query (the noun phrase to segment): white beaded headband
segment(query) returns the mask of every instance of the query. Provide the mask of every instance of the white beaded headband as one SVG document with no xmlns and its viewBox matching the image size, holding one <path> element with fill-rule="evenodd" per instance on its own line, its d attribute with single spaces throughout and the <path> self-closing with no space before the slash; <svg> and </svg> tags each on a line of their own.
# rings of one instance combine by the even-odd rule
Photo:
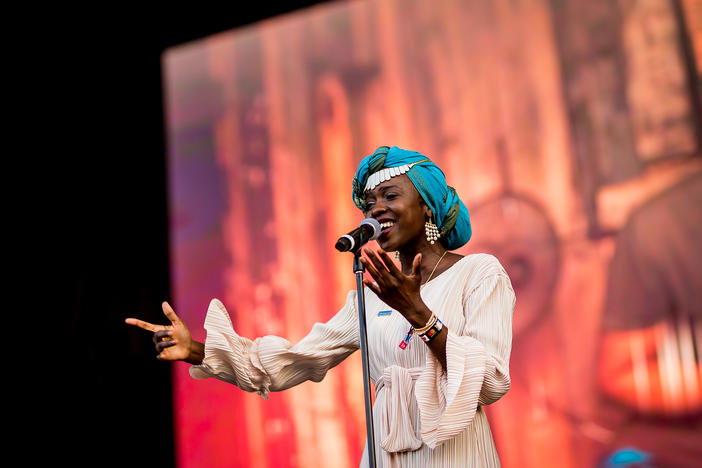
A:
<svg viewBox="0 0 702 468">
<path fill-rule="evenodd" d="M 365 191 L 371 190 L 381 183 L 386 181 L 393 177 L 398 176 L 407 172 L 412 167 L 416 164 L 424 161 L 418 161 L 413 163 L 395 167 L 391 167 L 382 169 L 376 172 L 369 176 L 364 190 Z"/>
</svg>

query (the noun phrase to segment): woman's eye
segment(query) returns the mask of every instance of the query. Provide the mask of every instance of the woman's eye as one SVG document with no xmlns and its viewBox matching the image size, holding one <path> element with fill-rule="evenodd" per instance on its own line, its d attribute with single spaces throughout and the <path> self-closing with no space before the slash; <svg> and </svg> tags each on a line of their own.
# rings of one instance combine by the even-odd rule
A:
<svg viewBox="0 0 702 468">
<path fill-rule="evenodd" d="M 386 199 L 390 200 L 396 198 L 397 196 L 396 194 L 392 193 L 386 195 Z"/>
</svg>

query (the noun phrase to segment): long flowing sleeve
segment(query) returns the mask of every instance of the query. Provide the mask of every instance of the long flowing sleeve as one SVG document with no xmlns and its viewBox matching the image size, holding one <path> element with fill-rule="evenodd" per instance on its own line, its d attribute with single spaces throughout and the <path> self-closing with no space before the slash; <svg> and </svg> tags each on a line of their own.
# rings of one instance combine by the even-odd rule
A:
<svg viewBox="0 0 702 468">
<path fill-rule="evenodd" d="M 466 322 L 463 330 L 453 330 L 449 328 L 446 345 L 446 372 L 428 347 L 425 370 L 416 382 L 415 393 L 420 413 L 421 436 L 429 447 L 434 448 L 464 431 L 474 419 L 478 406 L 491 404 L 503 396 L 510 389 L 509 362 L 512 335 L 511 328 L 515 302 L 515 295 L 508 276 L 495 260 L 496 265 L 491 265 L 473 288 L 464 292 L 463 305 Z"/>
<path fill-rule="evenodd" d="M 235 385 L 246 391 L 259 393 L 266 399 L 269 392 L 283 390 L 308 380 L 321 381 L 328 370 L 341 362 L 359 347 L 358 324 L 354 301 L 355 291 L 350 291 L 343 308 L 326 323 L 316 323 L 308 335 L 294 345 L 284 338 L 273 336 L 266 336 L 252 340 L 239 336 L 234 330 L 229 314 L 219 300 L 213 299 L 209 306 L 205 322 L 206 337 L 203 364 L 190 367 L 190 375 L 198 380 L 213 377 Z"/>
</svg>

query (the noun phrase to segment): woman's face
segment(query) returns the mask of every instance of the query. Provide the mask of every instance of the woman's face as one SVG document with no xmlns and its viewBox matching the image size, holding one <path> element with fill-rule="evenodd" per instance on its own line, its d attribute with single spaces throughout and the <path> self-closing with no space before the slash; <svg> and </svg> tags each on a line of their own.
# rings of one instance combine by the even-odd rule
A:
<svg viewBox="0 0 702 468">
<path fill-rule="evenodd" d="M 382 249 L 388 251 L 394 251 L 411 244 L 415 244 L 418 248 L 421 243 L 426 241 L 424 223 L 429 217 L 431 212 L 427 207 L 413 184 L 405 174 L 391 178 L 366 193 L 366 203 L 367 207 L 366 216 L 374 218 L 381 224 L 382 232 L 377 241 Z"/>
</svg>

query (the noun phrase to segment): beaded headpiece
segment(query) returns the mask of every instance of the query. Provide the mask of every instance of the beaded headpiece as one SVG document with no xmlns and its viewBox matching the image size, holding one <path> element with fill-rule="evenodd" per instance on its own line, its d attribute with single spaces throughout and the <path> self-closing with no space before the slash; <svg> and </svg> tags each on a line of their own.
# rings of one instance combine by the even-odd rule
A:
<svg viewBox="0 0 702 468">
<path fill-rule="evenodd" d="M 438 226 L 440 241 L 448 250 L 458 249 L 470 239 L 472 231 L 468 211 L 456 193 L 455 189 L 447 185 L 444 174 L 438 166 L 423 154 L 395 147 L 381 146 L 372 154 L 361 161 L 353 181 L 353 201 L 358 208 L 366 212 L 365 193 L 381 183 L 402 174 L 407 175 L 427 205 L 432 210 L 434 223 Z"/>
</svg>

